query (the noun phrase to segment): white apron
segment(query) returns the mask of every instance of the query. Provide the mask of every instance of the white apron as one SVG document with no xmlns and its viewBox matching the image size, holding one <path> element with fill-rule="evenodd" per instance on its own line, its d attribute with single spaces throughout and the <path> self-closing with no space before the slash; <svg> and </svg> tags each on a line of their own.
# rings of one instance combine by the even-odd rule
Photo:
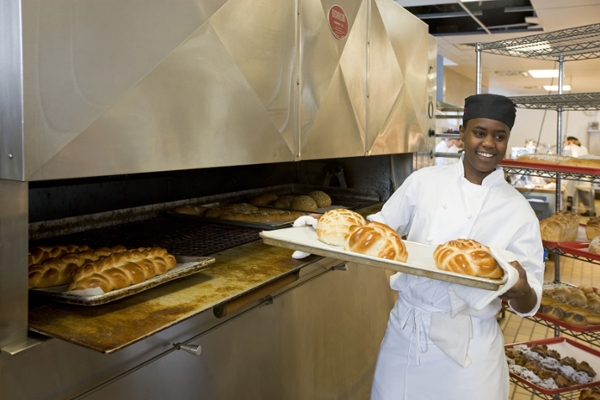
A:
<svg viewBox="0 0 600 400">
<path fill-rule="evenodd" d="M 468 310 L 463 313 L 469 315 L 472 334 L 468 344 L 468 357 L 471 362 L 460 365 L 445 354 L 429 339 L 431 312 L 449 312 L 448 283 L 405 274 L 395 274 L 391 280 L 391 287 L 399 292 L 398 300 L 390 315 L 387 329 L 379 354 L 372 389 L 372 400 L 460 399 L 465 400 L 506 400 L 508 396 L 508 372 L 503 350 L 503 337 L 495 318 L 501 300 L 496 300 L 479 312 Z M 381 211 L 368 219 L 386 223 L 403 235 L 408 233 L 408 240 L 434 245 L 458 238 L 470 238 L 490 246 L 512 251 L 526 271 L 530 284 L 540 299 L 543 276 L 543 249 L 539 232 L 539 222 L 525 198 L 505 182 L 503 172 L 499 170 L 488 176 L 481 185 L 473 185 L 465 179 L 462 161 L 454 165 L 421 169 L 413 173 L 385 204 Z"/>
</svg>

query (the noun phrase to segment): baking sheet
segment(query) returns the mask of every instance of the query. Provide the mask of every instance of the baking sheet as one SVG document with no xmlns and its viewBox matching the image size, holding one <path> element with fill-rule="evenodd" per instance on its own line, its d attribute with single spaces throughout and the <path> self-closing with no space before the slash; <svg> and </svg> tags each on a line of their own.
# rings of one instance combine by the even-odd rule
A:
<svg viewBox="0 0 600 400">
<path fill-rule="evenodd" d="M 90 306 L 101 305 L 139 293 L 167 282 L 197 273 L 214 263 L 215 259 L 211 257 L 203 257 L 175 256 L 178 263 L 174 268 L 163 274 L 125 288 L 114 290 L 106 293 L 85 295 L 76 291 L 66 292 L 67 285 L 45 288 L 35 288 L 29 289 L 31 293 L 37 296 L 42 296 L 52 300 L 72 304 Z"/>
<path fill-rule="evenodd" d="M 498 290 L 507 278 L 493 279 L 477 277 L 472 277 L 452 272 L 439 270 L 435 265 L 433 254 L 436 247 L 408 241 L 404 241 L 408 254 L 408 259 L 405 263 L 387 260 L 347 251 L 340 247 L 328 245 L 318 240 L 315 230 L 311 227 L 296 227 L 272 231 L 264 231 L 259 234 L 265 244 L 302 251 L 321 256 L 334 258 L 366 265 L 429 278 L 494 291 Z"/>
<path fill-rule="evenodd" d="M 263 223 L 255 222 L 249 222 L 230 220 L 215 218 L 208 218 L 194 215 L 178 213 L 172 210 L 167 211 L 167 215 L 177 218 L 185 219 L 191 221 L 201 222 L 206 223 L 215 223 L 235 226 L 239 226 L 252 228 L 264 230 L 271 230 L 285 228 L 291 226 L 295 219 L 291 220 L 292 221 L 278 222 Z"/>
<path fill-rule="evenodd" d="M 542 340 L 518 343 L 511 344 L 504 346 L 508 349 L 518 344 L 524 344 L 530 347 L 534 344 L 544 344 L 550 349 L 558 351 L 562 358 L 569 356 L 574 358 L 578 362 L 586 361 L 594 370 L 597 374 L 590 383 L 566 387 L 553 390 L 540 387 L 509 371 L 511 377 L 532 387 L 537 391 L 544 394 L 551 395 L 577 390 L 589 387 L 600 385 L 600 352 L 567 338 L 557 337 Z"/>
</svg>

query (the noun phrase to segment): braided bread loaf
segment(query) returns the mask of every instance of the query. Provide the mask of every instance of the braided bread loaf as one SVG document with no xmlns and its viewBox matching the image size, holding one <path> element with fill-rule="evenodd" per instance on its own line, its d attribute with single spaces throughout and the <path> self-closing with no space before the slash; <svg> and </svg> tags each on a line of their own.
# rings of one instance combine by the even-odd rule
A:
<svg viewBox="0 0 600 400">
<path fill-rule="evenodd" d="M 319 240 L 327 244 L 337 246 L 344 246 L 351 233 L 351 228 L 361 226 L 366 223 L 365 219 L 359 214 L 353 211 L 345 209 L 336 209 L 325 212 L 318 220 L 316 229 L 316 233 Z"/>
<path fill-rule="evenodd" d="M 74 253 L 82 251 L 90 250 L 89 246 L 83 245 L 58 245 L 56 246 L 38 246 L 34 248 L 29 252 L 28 257 L 28 265 L 32 265 L 40 263 L 46 259 L 51 258 L 56 258 L 68 253 Z"/>
<path fill-rule="evenodd" d="M 46 259 L 39 264 L 30 265 L 28 271 L 28 282 L 29 288 L 41 288 L 64 285 L 73 281 L 72 276 L 73 272 L 86 263 L 114 253 L 124 252 L 127 249 L 123 246 L 114 246 L 113 248 L 101 247 L 95 250 L 91 250 L 88 246 L 78 246 L 78 248 L 87 250 L 76 252 L 65 253 L 61 256 Z M 67 248 L 70 246 L 63 246 L 62 247 Z"/>
<path fill-rule="evenodd" d="M 405 246 L 399 234 L 393 229 L 383 223 L 375 222 L 368 222 L 364 225 L 356 228 L 349 237 L 345 246 L 345 250 L 390 260 L 404 262 L 408 259 L 408 254 Z"/>
<path fill-rule="evenodd" d="M 98 287 L 102 288 L 105 293 L 115 289 L 119 289 L 142 282 L 155 276 L 160 275 L 174 268 L 177 262 L 174 256 L 170 254 L 163 248 L 156 247 L 152 248 L 141 248 L 110 255 L 84 265 L 73 273 L 73 282 L 67 287 L 67 291 L 88 289 Z"/>
<path fill-rule="evenodd" d="M 493 257 L 488 247 L 470 239 L 457 239 L 438 245 L 433 254 L 436 265 L 438 269 L 454 272 L 470 276 L 476 276 L 490 278 L 501 278 L 505 275 L 503 270 Z"/>
</svg>

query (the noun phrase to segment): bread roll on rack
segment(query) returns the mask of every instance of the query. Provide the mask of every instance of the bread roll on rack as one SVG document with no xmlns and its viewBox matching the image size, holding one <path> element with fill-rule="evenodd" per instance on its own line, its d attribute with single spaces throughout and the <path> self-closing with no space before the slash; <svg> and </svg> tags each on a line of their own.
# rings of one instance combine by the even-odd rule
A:
<svg viewBox="0 0 600 400">
<path fill-rule="evenodd" d="M 600 217 L 593 217 L 588 220 L 585 227 L 586 235 L 587 239 L 590 240 L 598 236 L 600 236 Z"/>
<path fill-rule="evenodd" d="M 105 293 L 115 289 L 125 288 L 133 284 L 140 283 L 157 275 L 161 275 L 175 267 L 177 262 L 174 256 L 170 254 L 163 248 L 156 247 L 152 248 L 141 248 L 110 255 L 84 265 L 73 273 L 73 282 L 67 287 L 67 291 L 82 290 L 100 287 Z"/>
</svg>

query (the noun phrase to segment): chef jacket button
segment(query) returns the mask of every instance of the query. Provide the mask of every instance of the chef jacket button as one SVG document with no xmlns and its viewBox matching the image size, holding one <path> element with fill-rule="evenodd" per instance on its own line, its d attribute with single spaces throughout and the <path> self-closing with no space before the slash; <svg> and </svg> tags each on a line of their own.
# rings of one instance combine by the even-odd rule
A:
<svg viewBox="0 0 600 400">
<path fill-rule="evenodd" d="M 472 217 L 471 213 L 470 215 L 469 213 L 467 216 L 468 219 L 471 219 Z"/>
<path fill-rule="evenodd" d="M 447 208 L 447 204 L 445 203 L 443 203 L 442 206 L 445 210 Z"/>
<path fill-rule="evenodd" d="M 429 243 L 430 243 L 434 240 L 432 238 L 428 238 L 425 240 Z"/>
</svg>

